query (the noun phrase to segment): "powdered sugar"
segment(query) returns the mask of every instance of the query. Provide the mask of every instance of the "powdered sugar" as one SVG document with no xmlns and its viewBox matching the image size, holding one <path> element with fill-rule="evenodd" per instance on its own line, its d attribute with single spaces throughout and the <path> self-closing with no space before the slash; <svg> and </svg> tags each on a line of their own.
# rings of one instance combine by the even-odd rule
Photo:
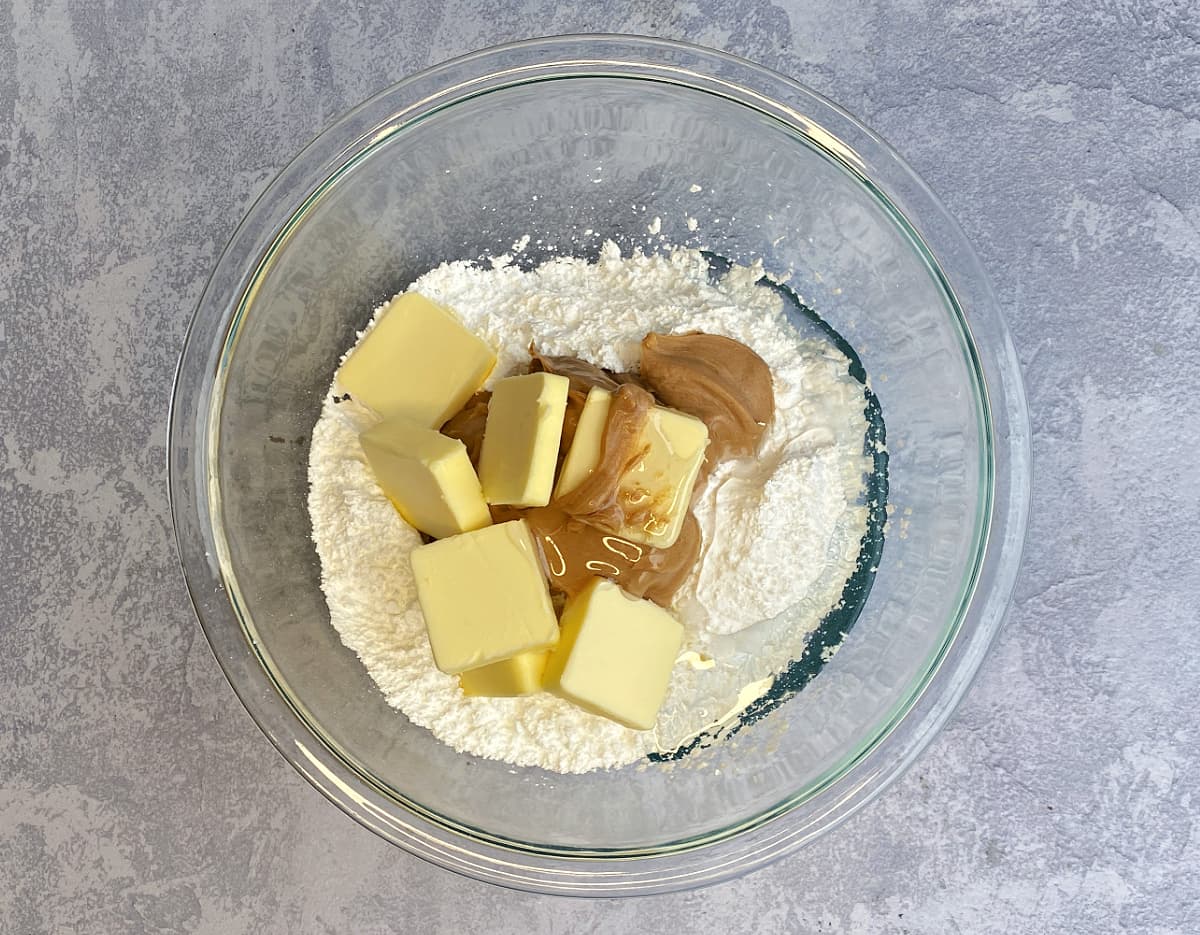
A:
<svg viewBox="0 0 1200 935">
<path fill-rule="evenodd" d="M 778 672 L 803 649 L 806 635 L 835 603 L 854 565 L 867 518 L 860 494 L 866 469 L 862 386 L 848 376 L 846 359 L 823 339 L 801 339 L 774 291 L 757 285 L 762 269 L 735 267 L 717 283 L 710 283 L 708 261 L 696 250 L 677 250 L 667 256 L 622 257 L 609 243 L 596 264 L 561 258 L 530 272 L 508 265 L 445 264 L 421 277 L 411 288 L 456 310 L 465 325 L 499 350 L 493 381 L 526 364 L 530 343 L 546 354 L 572 354 L 614 370 L 635 369 L 645 333 L 699 330 L 740 339 L 763 357 L 774 374 L 777 412 L 756 458 L 725 463 L 710 477 L 695 506 L 705 537 L 701 561 L 671 608 L 688 631 L 684 649 L 703 652 L 716 663 L 701 669 L 680 661 L 656 731 L 634 732 L 546 694 L 514 699 L 468 698 L 432 663 L 407 557 L 420 540 L 377 489 L 356 438 L 372 416 L 352 402 L 335 402 L 335 383 L 312 435 L 309 506 L 331 620 L 345 644 L 356 652 L 391 705 L 456 749 L 519 764 L 573 773 L 630 763 L 654 749 L 671 750 L 728 712 L 744 686 Z"/>
<path fill-rule="evenodd" d="M 778 415 L 756 458 L 723 464 L 709 480 L 695 508 L 704 533 L 705 549 L 694 575 L 677 600 L 690 624 L 707 634 L 731 634 L 791 609 L 812 628 L 839 598 L 845 580 L 854 567 L 866 520 L 866 506 L 856 502 L 862 485 L 862 472 L 870 467 L 861 455 L 863 427 L 861 386 L 846 377 L 846 359 L 834 349 L 811 341 L 800 344 L 801 358 L 775 370 Z"/>
</svg>

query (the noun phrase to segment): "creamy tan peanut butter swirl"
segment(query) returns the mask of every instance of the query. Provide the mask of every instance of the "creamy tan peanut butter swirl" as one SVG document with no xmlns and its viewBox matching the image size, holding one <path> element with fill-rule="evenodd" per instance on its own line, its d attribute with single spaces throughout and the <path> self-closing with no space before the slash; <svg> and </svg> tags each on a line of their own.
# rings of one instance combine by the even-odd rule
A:
<svg viewBox="0 0 1200 935">
<path fill-rule="evenodd" d="M 662 549 L 633 542 L 575 517 L 552 505 L 536 508 L 492 507 L 492 514 L 496 523 L 523 517 L 530 526 L 534 538 L 542 550 L 545 568 L 552 588 L 570 597 L 582 589 L 593 576 L 610 578 L 633 596 L 646 598 L 666 608 L 689 575 L 699 555 L 701 535 L 698 523 L 691 514 L 687 516 L 678 538 L 670 548 Z"/>
<path fill-rule="evenodd" d="M 710 464 L 732 457 L 753 455 L 775 409 L 772 376 L 769 367 L 755 352 L 742 343 L 724 336 L 695 332 L 681 335 L 648 334 L 642 341 L 640 378 L 664 404 L 701 419 L 709 429 L 708 457 Z"/>
</svg>

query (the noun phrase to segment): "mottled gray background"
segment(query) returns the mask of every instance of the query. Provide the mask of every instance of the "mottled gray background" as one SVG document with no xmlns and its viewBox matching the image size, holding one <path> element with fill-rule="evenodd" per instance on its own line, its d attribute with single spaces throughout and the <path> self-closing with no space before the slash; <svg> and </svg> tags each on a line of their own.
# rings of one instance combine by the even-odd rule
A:
<svg viewBox="0 0 1200 935">
<path fill-rule="evenodd" d="M 1200 340 L 1200 16 L 1191 0 L 1013 0 L 1001 3 L 717 0 L 565 3 L 543 0 L 358 3 L 0 0 L 0 929 L 4 932 L 245 932 L 688 931 L 862 933 L 1200 932 L 1198 540 L 1200 407 L 1195 391 Z M 991 273 L 1013 330 L 1031 400 L 1036 466 L 1030 541 L 1010 623 L 957 716 L 913 769 L 874 805 L 804 852 L 747 879 L 691 894 L 602 904 L 519 895 L 452 876 L 386 845 L 332 808 L 275 753 L 234 699 L 195 624 L 176 566 L 164 482 L 165 417 L 173 368 L 190 312 L 221 247 L 256 194 L 302 144 L 344 109 L 406 74 L 456 54 L 512 38 L 573 31 L 624 31 L 682 38 L 730 50 L 792 75 L 855 111 L 902 150 L 960 220 Z"/>
</svg>

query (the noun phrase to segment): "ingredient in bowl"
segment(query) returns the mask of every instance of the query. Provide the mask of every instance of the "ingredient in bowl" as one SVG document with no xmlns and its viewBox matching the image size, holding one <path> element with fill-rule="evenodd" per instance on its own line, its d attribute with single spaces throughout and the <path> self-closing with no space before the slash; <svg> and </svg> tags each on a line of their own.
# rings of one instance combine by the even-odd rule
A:
<svg viewBox="0 0 1200 935">
<path fill-rule="evenodd" d="M 489 503 L 530 507 L 545 506 L 551 498 L 570 381 L 564 377 L 546 373 L 532 373 L 508 377 L 496 383 L 489 404 L 479 463 L 479 473 L 484 495 Z"/>
<path fill-rule="evenodd" d="M 648 601 L 628 597 L 616 584 L 601 578 L 593 578 L 579 593 L 567 601 L 561 619 L 561 636 L 558 646 L 551 652 L 544 674 L 545 687 L 580 706 L 638 731 L 653 728 L 683 639 L 683 628 L 665 610 Z"/>
<path fill-rule="evenodd" d="M 436 539 L 489 526 L 492 520 L 478 477 L 462 442 L 421 426 L 402 416 L 386 420 L 368 429 L 360 437 L 364 455 L 383 491 L 410 525 Z"/>
<path fill-rule="evenodd" d="M 568 596 L 576 594 L 597 574 L 618 582 L 624 591 L 637 597 L 645 597 L 664 607 L 669 607 L 673 596 L 689 577 L 700 553 L 701 539 L 699 527 L 693 515 L 686 513 L 678 538 L 672 546 L 664 549 L 633 542 L 578 519 L 553 505 L 541 508 L 508 511 L 504 508 L 493 508 L 492 513 L 497 522 L 512 518 L 524 518 L 542 550 L 551 588 Z"/>
<path fill-rule="evenodd" d="M 342 363 L 335 378 L 339 386 L 359 403 L 384 418 L 402 415 L 426 427 L 437 428 L 454 414 L 485 381 L 497 361 L 490 347 L 467 328 L 449 311 L 419 294 L 405 293 L 387 304 Z"/>
<path fill-rule="evenodd" d="M 451 675 L 507 659 L 524 652 L 547 649 L 558 641 L 558 626 L 536 548 L 525 521 L 515 520 L 433 542 L 411 550 L 412 572 L 435 663 L 440 670 Z"/>
<path fill-rule="evenodd" d="M 554 493 L 556 497 L 561 497 L 577 488 L 580 484 L 593 474 L 601 462 L 605 433 L 612 400 L 612 392 L 600 386 L 593 386 L 587 393 L 586 398 L 569 439 L 564 437 L 565 456 L 562 463 Z"/>
<path fill-rule="evenodd" d="M 681 335 L 649 334 L 643 339 L 639 374 L 643 382 L 667 405 L 696 416 L 707 425 L 711 441 L 708 457 L 719 461 L 731 456 L 748 456 L 754 453 L 775 409 L 771 372 L 764 360 L 742 343 L 720 335 L 695 332 Z"/>
<path fill-rule="evenodd" d="M 491 395 L 491 391 L 481 390 L 470 397 L 462 409 L 451 417 L 441 428 L 441 434 L 460 440 L 464 443 L 472 464 L 478 468 Z M 570 411 L 570 403 L 568 399 L 568 415 Z M 564 433 L 567 425 L 564 421 Z"/>
</svg>

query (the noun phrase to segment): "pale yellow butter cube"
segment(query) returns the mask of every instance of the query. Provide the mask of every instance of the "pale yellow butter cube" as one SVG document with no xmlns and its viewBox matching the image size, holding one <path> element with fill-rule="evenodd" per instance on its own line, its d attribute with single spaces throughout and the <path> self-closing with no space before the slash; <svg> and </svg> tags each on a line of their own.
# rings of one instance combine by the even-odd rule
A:
<svg viewBox="0 0 1200 935">
<path fill-rule="evenodd" d="M 534 651 L 519 654 L 508 659 L 461 673 L 459 677 L 461 687 L 467 696 L 509 697 L 524 696 L 538 692 L 541 688 L 544 669 L 549 655 L 548 651 Z"/>
<path fill-rule="evenodd" d="M 496 363 L 496 356 L 486 343 L 465 328 L 451 311 L 414 292 L 396 296 L 379 316 L 377 322 L 345 360 L 336 374 L 336 383 L 356 401 L 386 418 L 402 415 L 427 428 L 437 428 L 460 409 L 470 396 L 482 385 Z"/>
<path fill-rule="evenodd" d="M 464 444 L 400 416 L 380 423 L 359 436 L 363 451 L 380 487 L 408 523 L 418 530 L 436 538 L 443 538 L 491 525 L 491 515 Z"/>
<path fill-rule="evenodd" d="M 540 372 L 506 378 L 497 382 L 490 400 L 479 465 L 479 474 L 485 498 L 489 503 L 527 507 L 544 506 L 550 501 L 570 381 L 564 376 Z"/>
<path fill-rule="evenodd" d="M 536 546 L 525 520 L 516 520 L 461 534 L 418 547 L 411 552 L 411 565 L 434 659 L 438 669 L 453 675 L 513 657 L 520 653 L 548 649 L 558 641 L 558 627 Z"/>
<path fill-rule="evenodd" d="M 683 639 L 683 627 L 664 610 L 648 600 L 632 598 L 607 579 L 596 578 L 566 603 L 561 619 L 561 641 L 551 654 L 542 679 L 545 688 L 590 711 L 640 731 L 653 728 L 670 682 L 671 673 Z"/>
<path fill-rule="evenodd" d="M 595 469 L 600 460 L 612 398 L 611 392 L 600 387 L 594 387 L 589 390 L 569 449 L 561 467 L 554 493 L 555 497 L 563 496 L 578 487 Z"/>
<path fill-rule="evenodd" d="M 708 429 L 701 420 L 671 409 L 656 407 L 650 411 L 639 442 L 644 453 L 621 477 L 618 499 L 628 519 L 619 532 L 625 538 L 659 548 L 667 548 L 675 544 L 690 506 L 694 486 L 703 462 L 708 440 Z"/>
</svg>

